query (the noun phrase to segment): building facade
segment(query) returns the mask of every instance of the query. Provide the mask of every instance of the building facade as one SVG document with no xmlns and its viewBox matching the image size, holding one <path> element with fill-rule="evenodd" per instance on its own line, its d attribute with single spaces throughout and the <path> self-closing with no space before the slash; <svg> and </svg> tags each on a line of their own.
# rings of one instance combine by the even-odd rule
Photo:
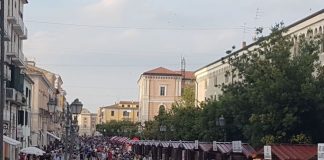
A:
<svg viewBox="0 0 324 160">
<path fill-rule="evenodd" d="M 153 120 L 156 115 L 158 115 L 159 109 L 163 108 L 167 110 L 171 109 L 173 103 L 179 100 L 181 96 L 183 87 L 187 85 L 193 85 L 195 81 L 194 80 L 193 72 L 185 71 L 174 71 L 161 67 L 145 72 L 141 75 L 138 81 L 139 89 L 139 121 L 142 123 L 148 121 Z"/>
<path fill-rule="evenodd" d="M 230 83 L 236 80 L 235 78 L 231 77 L 231 75 L 225 73 L 231 71 L 231 67 L 228 63 L 228 58 L 235 55 L 239 56 L 243 53 L 254 48 L 258 47 L 258 43 L 255 42 L 247 46 L 243 45 L 242 48 L 225 57 L 222 58 L 197 70 L 195 73 L 197 83 L 196 84 L 196 98 L 197 102 L 202 102 L 210 98 L 214 99 L 218 99 L 218 95 L 222 94 L 221 85 Z M 319 35 L 323 37 L 324 31 L 324 9 L 311 15 L 292 24 L 287 27 L 288 31 L 286 34 L 292 36 L 294 43 L 292 50 L 292 54 L 296 54 L 299 41 L 300 37 L 304 37 L 309 38 Z M 319 54 L 319 58 L 322 63 L 324 62 L 324 44 L 321 44 L 320 49 L 321 53 Z"/>
<path fill-rule="evenodd" d="M 13 159 L 17 159 L 17 155 L 18 151 L 22 146 L 21 142 L 25 142 L 28 140 L 21 140 L 21 135 L 22 128 L 18 128 L 18 114 L 22 113 L 17 111 L 19 111 L 26 107 L 26 98 L 24 92 L 24 76 L 25 60 L 23 50 L 23 41 L 27 39 L 27 30 L 24 24 L 24 5 L 29 2 L 26 0 L 4 0 L 4 5 L 1 9 L 1 12 L 4 12 L 4 16 L 2 19 L 4 23 L 4 30 L 2 31 L 4 38 L 0 40 L 4 42 L 4 46 L 0 46 L 0 47 L 4 47 L 5 57 L 4 56 L 5 66 L 5 74 L 4 74 L 6 81 L 6 105 L 4 108 L 4 136 L 6 136 L 4 139 L 4 154 L 2 158 Z M 18 142 L 16 143 L 10 143 L 12 142 Z M 17 141 L 17 139 L 21 141 Z"/>
<path fill-rule="evenodd" d="M 82 136 L 94 136 L 96 132 L 96 128 L 97 114 L 93 113 L 90 113 L 90 111 L 84 108 L 83 107 L 81 114 L 79 114 L 77 118 L 79 127 L 79 135 Z"/>
<path fill-rule="evenodd" d="M 134 101 L 121 101 L 117 103 L 116 104 L 104 107 L 100 107 L 98 111 L 98 124 L 109 123 L 107 122 L 114 121 L 125 121 L 138 122 L 139 114 L 139 103 Z"/>
<path fill-rule="evenodd" d="M 34 62 L 28 62 L 26 72 L 31 78 L 34 83 L 33 85 L 32 92 L 31 118 L 31 144 L 34 146 L 45 146 L 57 139 L 59 140 L 63 133 L 63 129 L 60 124 L 61 120 L 60 120 L 65 102 L 65 91 L 60 87 L 63 83 L 60 76 L 40 68 L 36 67 Z M 48 106 L 50 99 L 54 100 L 56 103 L 56 108 L 54 112 L 50 113 Z"/>
</svg>

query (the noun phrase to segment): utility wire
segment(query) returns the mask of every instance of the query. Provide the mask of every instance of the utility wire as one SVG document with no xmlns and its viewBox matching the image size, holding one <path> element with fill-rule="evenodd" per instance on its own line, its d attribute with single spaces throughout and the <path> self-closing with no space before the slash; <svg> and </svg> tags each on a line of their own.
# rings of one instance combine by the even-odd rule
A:
<svg viewBox="0 0 324 160">
<path fill-rule="evenodd" d="M 137 64 L 139 65 L 134 64 L 130 65 L 131 64 L 119 65 L 121 64 L 117 65 L 103 64 L 95 64 L 91 65 L 83 64 L 47 64 L 37 63 L 37 65 L 42 66 L 47 66 L 64 67 L 149 67 L 156 66 L 156 64 L 154 65 L 149 65 Z M 179 66 L 179 64 L 165 64 L 163 65 L 170 66 Z M 189 65 L 194 66 L 202 65 L 204 64 L 191 64 Z"/>
<path fill-rule="evenodd" d="M 27 20 L 27 22 L 34 23 L 43 24 L 54 25 L 73 26 L 78 27 L 95 28 L 114 29 L 128 29 L 147 30 L 188 30 L 229 30 L 241 30 L 244 28 L 240 26 L 238 27 L 192 27 L 188 28 L 184 27 L 138 27 L 120 26 L 115 26 L 97 25 L 83 24 L 71 23 L 55 22 L 45 21 L 31 20 Z M 245 28 L 248 29 L 254 29 L 252 28 Z"/>
</svg>

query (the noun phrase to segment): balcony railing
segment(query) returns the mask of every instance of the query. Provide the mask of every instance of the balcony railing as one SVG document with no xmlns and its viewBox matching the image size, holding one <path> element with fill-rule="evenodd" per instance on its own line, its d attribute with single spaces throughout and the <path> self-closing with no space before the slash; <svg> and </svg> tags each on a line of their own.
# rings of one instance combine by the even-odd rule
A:
<svg viewBox="0 0 324 160">
<path fill-rule="evenodd" d="M 18 51 L 17 56 L 13 56 L 12 59 L 13 62 L 19 67 L 24 68 L 25 66 L 25 57 L 22 51 L 20 49 L 19 52 Z"/>
<path fill-rule="evenodd" d="M 25 28 L 24 23 L 22 17 L 18 16 L 16 16 L 17 20 L 16 23 L 13 23 L 13 28 L 15 31 L 19 36 L 23 36 L 25 31 Z"/>
<path fill-rule="evenodd" d="M 13 24 L 17 23 L 17 16 L 15 15 L 8 15 L 7 20 L 9 23 L 13 23 Z"/>
<path fill-rule="evenodd" d="M 23 35 L 20 36 L 20 37 L 22 40 L 26 40 L 28 37 L 28 30 L 25 26 Z"/>
</svg>

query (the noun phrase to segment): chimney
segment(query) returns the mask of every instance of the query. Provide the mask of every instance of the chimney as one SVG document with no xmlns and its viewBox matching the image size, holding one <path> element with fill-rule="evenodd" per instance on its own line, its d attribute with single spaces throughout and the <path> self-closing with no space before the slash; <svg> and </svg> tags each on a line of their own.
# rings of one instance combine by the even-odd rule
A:
<svg viewBox="0 0 324 160">
<path fill-rule="evenodd" d="M 32 66 L 36 66 L 36 62 L 34 61 L 26 61 L 27 64 Z"/>
<path fill-rule="evenodd" d="M 246 46 L 246 41 L 243 41 L 242 44 L 242 48 L 245 48 Z"/>
</svg>

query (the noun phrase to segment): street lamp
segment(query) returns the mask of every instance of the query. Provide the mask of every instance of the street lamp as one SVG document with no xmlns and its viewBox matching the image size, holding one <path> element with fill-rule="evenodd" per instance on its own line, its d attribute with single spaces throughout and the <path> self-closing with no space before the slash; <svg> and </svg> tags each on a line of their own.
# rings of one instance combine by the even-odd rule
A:
<svg viewBox="0 0 324 160">
<path fill-rule="evenodd" d="M 160 128 L 160 132 L 163 132 L 164 136 L 164 140 L 166 140 L 166 134 L 165 133 L 167 129 L 165 125 L 161 125 Z"/>
<path fill-rule="evenodd" d="M 224 142 L 226 141 L 226 137 L 225 126 L 226 124 L 225 119 L 223 115 L 220 115 L 222 116 L 217 119 L 216 120 L 216 126 L 220 126 L 222 129 L 223 130 Z"/>
<path fill-rule="evenodd" d="M 80 114 L 82 110 L 83 104 L 78 100 L 80 99 L 75 99 L 70 106 L 71 112 L 73 114 Z"/>
<path fill-rule="evenodd" d="M 79 128 L 77 119 L 77 115 L 81 113 L 83 105 L 79 100 L 80 99 L 75 99 L 70 106 L 67 102 L 66 105 L 66 111 L 65 116 L 66 120 L 65 129 L 65 141 L 64 145 L 65 149 L 64 159 L 68 159 L 67 157 L 67 153 L 74 153 L 74 149 L 78 149 L 78 143 L 76 138 L 78 137 L 77 133 L 79 132 Z"/>
<path fill-rule="evenodd" d="M 50 98 L 47 104 L 48 109 L 52 122 L 57 123 L 58 123 L 61 117 L 60 113 L 57 112 L 57 102 L 55 98 Z"/>
<path fill-rule="evenodd" d="M 51 114 L 55 112 L 56 110 L 57 103 L 56 103 L 55 99 L 51 98 L 50 98 L 48 103 L 47 104 L 49 113 L 51 113 Z"/>
</svg>

